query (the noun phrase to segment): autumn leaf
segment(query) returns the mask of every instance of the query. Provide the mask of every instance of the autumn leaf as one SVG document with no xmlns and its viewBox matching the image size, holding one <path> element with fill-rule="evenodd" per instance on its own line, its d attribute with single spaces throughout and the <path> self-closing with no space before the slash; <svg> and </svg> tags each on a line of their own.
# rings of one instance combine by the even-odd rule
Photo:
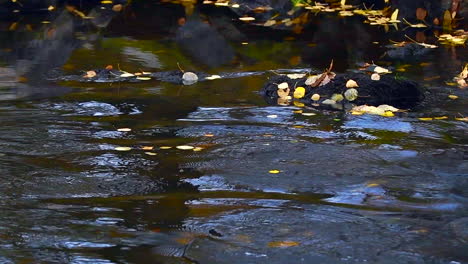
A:
<svg viewBox="0 0 468 264">
<path fill-rule="evenodd" d="M 303 98 L 305 95 L 305 88 L 303 87 L 297 87 L 294 91 L 293 97 L 297 99 Z"/>
<path fill-rule="evenodd" d="M 273 241 L 268 243 L 268 247 L 273 248 L 286 248 L 300 245 L 300 243 L 295 241 Z"/>
</svg>

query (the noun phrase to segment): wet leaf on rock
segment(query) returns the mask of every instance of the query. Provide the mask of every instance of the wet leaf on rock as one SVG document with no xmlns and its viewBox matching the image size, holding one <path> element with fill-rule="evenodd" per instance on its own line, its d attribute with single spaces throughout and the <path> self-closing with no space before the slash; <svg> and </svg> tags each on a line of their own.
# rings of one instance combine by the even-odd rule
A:
<svg viewBox="0 0 468 264">
<path fill-rule="evenodd" d="M 346 84 L 346 88 L 354 88 L 359 87 L 359 86 L 356 81 L 355 81 L 351 79 L 349 80 L 348 80 Z"/>
<path fill-rule="evenodd" d="M 95 71 L 88 71 L 87 70 L 86 75 L 82 76 L 85 78 L 92 78 L 96 76 L 97 75 Z"/>
<path fill-rule="evenodd" d="M 299 99 L 304 97 L 305 95 L 305 88 L 303 87 L 298 87 L 294 90 L 294 94 L 293 95 L 295 99 Z"/>
</svg>

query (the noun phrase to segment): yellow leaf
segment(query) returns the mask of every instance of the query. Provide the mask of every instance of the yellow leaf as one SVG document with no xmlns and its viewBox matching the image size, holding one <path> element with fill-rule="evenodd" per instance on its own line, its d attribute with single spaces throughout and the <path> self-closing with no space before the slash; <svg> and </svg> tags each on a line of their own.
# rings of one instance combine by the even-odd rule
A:
<svg viewBox="0 0 468 264">
<path fill-rule="evenodd" d="M 154 147 L 152 146 L 142 146 L 141 149 L 144 150 L 153 150 Z"/>
<path fill-rule="evenodd" d="M 193 151 L 198 152 L 203 150 L 205 148 L 199 147 L 195 147 L 193 150 Z"/>
<path fill-rule="evenodd" d="M 152 156 L 156 156 L 157 154 L 158 153 L 150 152 L 143 152 L 147 155 Z"/>
<path fill-rule="evenodd" d="M 151 80 L 151 78 L 149 77 L 141 77 L 139 76 L 135 79 L 140 80 Z"/>
<path fill-rule="evenodd" d="M 314 116 L 317 114 L 313 113 L 302 113 L 303 116 Z"/>
<path fill-rule="evenodd" d="M 268 247 L 279 248 L 285 248 L 290 247 L 297 246 L 301 243 L 293 241 L 273 241 L 268 243 Z"/>
<path fill-rule="evenodd" d="M 131 130 L 131 128 L 118 128 L 117 131 L 122 132 L 130 132 Z"/>
<path fill-rule="evenodd" d="M 398 17 L 398 15 L 399 9 L 396 9 L 392 14 L 390 19 L 391 21 L 389 22 L 393 21 L 397 21 Z"/>
<path fill-rule="evenodd" d="M 300 102 L 295 101 L 293 102 L 294 106 L 299 107 L 305 107 L 305 104 L 304 104 Z"/>
<path fill-rule="evenodd" d="M 294 91 L 294 98 L 299 99 L 304 97 L 305 95 L 305 88 L 303 87 L 297 87 Z"/>
<path fill-rule="evenodd" d="M 434 117 L 435 120 L 444 120 L 449 118 L 446 116 L 441 116 L 439 117 Z"/>
<path fill-rule="evenodd" d="M 274 169 L 276 170 L 270 170 L 269 173 L 272 174 L 277 174 L 281 172 L 282 171 L 278 170 Z"/>
<path fill-rule="evenodd" d="M 114 150 L 119 151 L 129 151 L 133 148 L 129 147 L 117 147 L 115 148 L 114 149 Z"/>
<path fill-rule="evenodd" d="M 382 115 L 381 113 L 381 116 L 388 117 L 393 117 L 394 116 L 393 112 L 389 111 L 385 111 Z"/>
<path fill-rule="evenodd" d="M 177 149 L 184 150 L 191 150 L 195 148 L 193 146 L 183 145 L 179 145 L 181 146 L 176 146 Z"/>
<path fill-rule="evenodd" d="M 163 150 L 171 149 L 173 147 L 169 146 L 160 146 L 162 147 L 158 147 Z"/>
<path fill-rule="evenodd" d="M 422 117 L 417 119 L 420 119 L 418 120 L 425 121 L 431 121 L 434 119 L 431 117 Z"/>
<path fill-rule="evenodd" d="M 463 121 L 468 122 L 468 117 L 464 117 L 462 118 L 455 118 L 455 120 L 459 121 Z"/>
<path fill-rule="evenodd" d="M 320 100 L 320 95 L 318 94 L 313 94 L 311 98 L 313 101 L 317 101 Z"/>
<path fill-rule="evenodd" d="M 449 98 L 453 100 L 458 99 L 458 96 L 454 95 L 448 95 Z"/>
<path fill-rule="evenodd" d="M 256 19 L 253 17 L 240 17 L 239 20 L 244 21 L 253 21 Z"/>
</svg>

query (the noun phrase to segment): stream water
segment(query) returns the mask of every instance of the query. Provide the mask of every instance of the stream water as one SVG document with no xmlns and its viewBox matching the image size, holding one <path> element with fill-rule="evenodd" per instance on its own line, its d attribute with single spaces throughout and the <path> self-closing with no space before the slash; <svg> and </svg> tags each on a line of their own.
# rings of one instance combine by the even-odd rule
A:
<svg viewBox="0 0 468 264">
<path fill-rule="evenodd" d="M 359 17 L 341 19 L 331 15 L 324 16 L 307 26 L 301 34 L 255 26 L 236 21 L 223 8 L 196 13 L 180 28 L 183 6 L 156 3 L 143 5 L 136 2 L 133 7 L 97 29 L 63 17 L 50 24 L 32 20 L 33 32 L 21 27 L 11 31 L 11 19 L 0 22 L 0 263 L 432 263 L 468 263 L 468 202 L 467 123 L 454 118 L 468 116 L 466 104 L 467 91 L 448 84 L 468 59 L 465 47 L 440 47 L 418 57 L 392 60 L 382 58 L 389 40 L 402 41 L 404 34 L 417 34 L 415 30 L 385 32 L 383 28 L 365 25 Z M 258 92 L 270 75 L 281 69 L 325 69 L 332 58 L 336 73 L 358 68 L 355 63 L 373 61 L 394 69 L 398 77 L 415 80 L 431 91 L 432 103 L 410 111 L 410 115 L 392 118 L 369 115 L 355 116 L 339 111 L 320 111 L 293 105 L 285 107 L 267 105 Z M 47 82 L 45 74 L 77 73 L 112 65 L 128 72 L 173 70 L 204 71 L 208 73 L 266 71 L 260 75 L 208 81 L 185 86 L 151 80 L 138 83 L 105 83 Z M 183 145 L 197 147 L 196 151 L 175 148 Z M 417 117 L 447 117 L 426 121 Z M 206 32 L 198 36 L 187 36 L 188 32 Z M 116 151 L 117 147 L 131 147 L 130 151 Z M 307 116 L 296 112 L 302 110 L 316 115 Z M 458 100 L 448 99 L 449 94 L 458 95 Z"/>
</svg>

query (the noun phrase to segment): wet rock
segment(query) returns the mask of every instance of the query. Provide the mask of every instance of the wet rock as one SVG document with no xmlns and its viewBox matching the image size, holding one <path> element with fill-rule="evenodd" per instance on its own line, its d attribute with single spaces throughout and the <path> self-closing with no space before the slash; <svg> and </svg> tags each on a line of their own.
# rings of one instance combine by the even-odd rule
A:
<svg viewBox="0 0 468 264">
<path fill-rule="evenodd" d="M 418 44 L 414 43 L 410 43 L 402 47 L 393 47 L 389 50 L 388 50 L 386 54 L 389 59 L 405 61 L 415 60 L 420 59 L 425 55 L 430 53 L 433 49 L 426 48 Z"/>
<path fill-rule="evenodd" d="M 369 75 L 361 73 L 355 74 L 339 74 L 327 84 L 322 86 L 314 87 L 306 84 L 306 77 L 299 79 L 292 79 L 283 75 L 273 77 L 269 79 L 263 88 L 262 93 L 268 103 L 277 104 L 278 96 L 277 92 L 278 88 L 277 84 L 287 82 L 290 87 L 306 87 L 306 95 L 301 101 L 308 104 L 315 103 L 321 103 L 326 102 L 335 94 L 343 94 L 347 91 L 346 82 L 350 79 L 354 80 L 360 85 L 357 89 L 359 96 L 351 102 L 358 105 L 372 105 L 376 106 L 386 104 L 399 108 L 411 108 L 422 102 L 424 98 L 424 89 L 415 82 L 407 80 L 398 80 L 395 76 L 387 75 L 383 75 L 379 81 L 373 81 Z M 316 101 L 312 101 L 311 96 L 314 94 L 320 94 L 320 100 Z M 341 104 L 345 105 L 350 102 L 344 99 Z"/>
</svg>

